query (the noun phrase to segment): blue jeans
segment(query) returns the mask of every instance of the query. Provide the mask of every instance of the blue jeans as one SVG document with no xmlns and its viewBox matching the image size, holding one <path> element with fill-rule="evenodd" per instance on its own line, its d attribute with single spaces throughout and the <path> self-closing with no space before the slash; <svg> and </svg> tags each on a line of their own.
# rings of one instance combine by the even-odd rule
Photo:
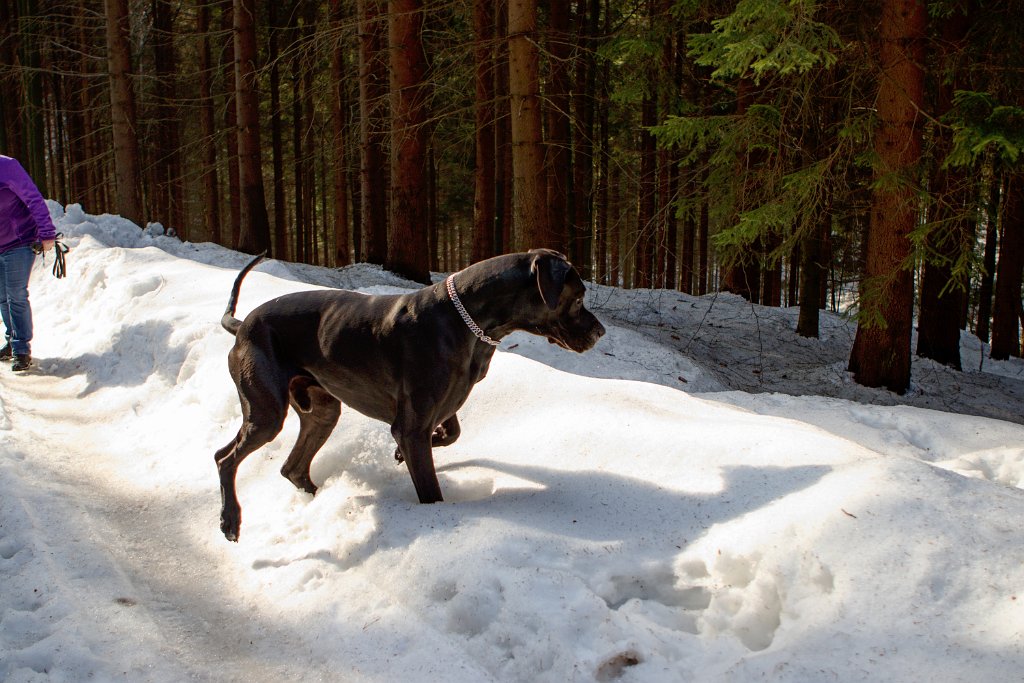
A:
<svg viewBox="0 0 1024 683">
<path fill-rule="evenodd" d="M 30 245 L 14 248 L 0 254 L 0 312 L 12 350 L 15 355 L 30 354 L 30 345 L 33 335 L 32 313 L 29 301 L 28 283 L 35 257 Z"/>
</svg>

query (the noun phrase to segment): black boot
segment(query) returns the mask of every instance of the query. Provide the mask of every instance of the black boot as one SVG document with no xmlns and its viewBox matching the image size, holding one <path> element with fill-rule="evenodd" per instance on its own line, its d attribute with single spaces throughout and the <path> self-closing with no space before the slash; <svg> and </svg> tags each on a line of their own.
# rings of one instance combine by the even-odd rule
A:
<svg viewBox="0 0 1024 683">
<path fill-rule="evenodd" d="M 2 348 L 0 348 L 0 360 L 8 360 L 12 359 L 13 355 L 13 351 L 9 342 Z"/>
<path fill-rule="evenodd" d="M 14 361 L 12 365 L 12 370 L 15 372 L 23 372 L 31 368 L 32 362 L 30 354 L 18 354 L 14 356 Z"/>
</svg>

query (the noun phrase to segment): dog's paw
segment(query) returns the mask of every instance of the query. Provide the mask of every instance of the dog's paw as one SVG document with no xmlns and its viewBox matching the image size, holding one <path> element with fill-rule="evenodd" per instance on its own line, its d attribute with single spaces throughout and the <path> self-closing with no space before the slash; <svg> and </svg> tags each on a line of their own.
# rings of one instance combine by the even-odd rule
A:
<svg viewBox="0 0 1024 683">
<path fill-rule="evenodd" d="M 235 520 L 233 521 L 222 518 L 220 527 L 222 532 L 227 540 L 233 542 L 238 543 L 240 532 L 240 520 Z"/>
</svg>

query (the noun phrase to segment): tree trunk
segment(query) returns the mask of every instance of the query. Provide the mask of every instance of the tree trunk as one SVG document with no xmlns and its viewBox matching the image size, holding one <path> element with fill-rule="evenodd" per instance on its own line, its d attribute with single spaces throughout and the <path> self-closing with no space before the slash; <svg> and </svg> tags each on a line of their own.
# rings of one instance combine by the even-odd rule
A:
<svg viewBox="0 0 1024 683">
<path fill-rule="evenodd" d="M 360 154 L 361 219 L 361 244 L 363 251 L 359 259 L 370 263 L 383 264 L 387 254 L 388 176 L 385 164 L 387 87 L 386 54 L 382 51 L 385 42 L 386 20 L 381 11 L 382 0 L 358 0 L 359 65 Z"/>
<path fill-rule="evenodd" d="M 796 331 L 798 335 L 811 338 L 819 338 L 819 320 L 821 283 L 826 273 L 825 265 L 822 258 L 822 234 L 829 229 L 831 219 L 829 215 L 830 211 L 826 210 L 814 228 L 809 231 L 800 242 L 800 273 L 798 325 Z"/>
<path fill-rule="evenodd" d="M 701 200 L 700 205 L 700 217 L 698 227 L 698 271 L 697 294 L 702 296 L 708 293 L 709 287 L 709 229 L 710 225 L 709 210 L 709 206 L 707 200 Z"/>
<path fill-rule="evenodd" d="M 153 51 L 158 93 L 156 110 L 158 118 L 156 134 L 157 152 L 156 167 L 157 185 L 155 189 L 158 208 L 154 215 L 165 227 L 175 229 L 181 239 L 186 239 L 187 223 L 185 218 L 180 153 L 181 146 L 179 124 L 180 115 L 177 104 L 177 88 L 178 68 L 173 27 L 173 9 L 168 0 L 153 0 Z"/>
<path fill-rule="evenodd" d="M 1005 186 L 1004 207 L 999 244 L 999 257 L 996 273 L 990 356 L 996 361 L 1021 356 L 1020 334 L 1022 271 L 1024 264 L 1024 198 L 1020 197 L 1024 189 L 1024 173 L 1015 173 L 1010 176 Z"/>
<path fill-rule="evenodd" d="M 0 71 L 0 91 L 4 92 L 4 97 L 0 98 L 0 149 L 4 154 L 17 158 L 22 158 L 20 143 L 22 137 L 18 116 L 18 103 L 20 99 L 20 83 L 14 70 Z M 13 3 L 5 2 L 0 4 L 0 64 L 13 65 L 17 63 L 17 39 L 16 16 Z"/>
<path fill-rule="evenodd" d="M 228 190 L 229 228 L 226 234 L 222 233 L 223 245 L 231 246 L 238 245 L 241 223 L 241 211 L 237 113 L 234 71 L 236 55 L 233 27 L 234 0 L 229 0 L 222 6 L 221 27 L 227 38 L 222 48 L 222 54 L 231 60 L 226 66 L 223 80 L 225 93 L 224 119 L 227 169 L 228 173 Z"/>
<path fill-rule="evenodd" d="M 513 194 L 513 170 L 511 138 L 511 111 L 510 98 L 505 96 L 509 91 L 508 0 L 495 0 L 495 47 L 494 90 L 496 98 L 495 107 L 495 201 L 496 219 L 495 236 L 496 240 L 495 251 L 500 254 L 512 250 Z"/>
<path fill-rule="evenodd" d="M 340 36 L 345 18 L 342 0 L 330 0 L 330 21 L 332 30 L 335 34 L 331 66 L 334 88 L 332 94 L 331 109 L 333 129 L 333 149 L 334 239 L 334 267 L 341 267 L 351 264 L 349 232 L 349 209 L 347 197 L 348 176 L 347 167 L 347 143 L 346 134 L 347 118 L 345 52 L 345 44 Z"/>
<path fill-rule="evenodd" d="M 511 106 L 511 124 L 513 179 L 513 221 L 515 234 L 519 236 L 517 243 L 521 248 L 558 247 L 548 224 L 541 112 L 536 0 L 508 0 L 509 87 Z"/>
<path fill-rule="evenodd" d="M 414 281 L 429 284 L 429 254 L 427 234 L 428 218 L 428 134 L 427 121 L 428 91 L 425 79 L 427 64 L 421 37 L 423 18 L 422 0 L 388 0 L 391 100 L 391 161 L 392 197 L 385 268 Z"/>
<path fill-rule="evenodd" d="M 314 70 L 317 69 L 315 28 L 318 23 L 318 3 L 308 0 L 302 2 L 302 13 L 303 23 L 302 30 L 301 67 L 303 120 L 306 122 L 302 129 L 302 157 L 304 161 L 304 177 L 302 200 L 307 223 L 304 250 L 305 257 L 303 262 L 311 264 L 319 263 L 316 199 L 316 147 L 313 134 L 317 128 L 315 117 L 314 100 Z"/>
<path fill-rule="evenodd" d="M 240 230 L 237 249 L 247 253 L 256 254 L 270 249 L 270 228 L 262 176 L 259 105 L 257 89 L 255 0 L 234 0 L 235 75 L 239 160 L 239 179 L 241 195 Z"/>
<path fill-rule="evenodd" d="M 569 187 L 571 179 L 570 132 L 569 107 L 571 46 L 569 40 L 570 19 L 569 0 L 557 0 L 549 4 L 547 40 L 546 45 L 549 57 L 548 80 L 545 92 L 547 144 L 544 144 L 547 203 L 547 221 L 550 243 L 545 246 L 569 253 L 567 234 L 569 211 Z"/>
<path fill-rule="evenodd" d="M 596 265 L 604 256 L 604 238 L 600 236 L 600 243 L 595 250 L 594 201 L 594 149 L 597 88 L 597 62 L 596 58 L 597 38 L 600 28 L 600 0 L 578 0 L 577 13 L 579 24 L 577 49 L 581 55 L 576 61 L 576 86 L 573 98 L 575 117 L 572 170 L 573 176 L 571 226 L 573 239 L 569 248 L 571 257 L 584 280 L 596 279 L 603 274 Z"/>
<path fill-rule="evenodd" d="M 861 294 L 861 315 L 849 365 L 856 382 L 869 387 L 885 387 L 901 395 L 909 388 L 911 368 L 910 346 L 913 312 L 913 275 L 908 262 L 912 252 L 909 236 L 916 224 L 917 214 L 913 172 L 920 155 L 919 111 L 923 104 L 923 44 L 927 15 L 922 0 L 883 0 L 880 28 L 880 65 L 875 146 L 878 162 L 866 251 L 865 271 Z"/>
<path fill-rule="evenodd" d="M 275 258 L 288 260 L 287 211 L 285 189 L 283 147 L 283 130 L 280 85 L 281 76 L 279 43 L 282 31 L 278 13 L 281 5 L 277 2 L 272 2 L 268 4 L 269 27 L 268 46 L 270 109 L 273 203 L 274 215 L 272 236 L 274 248 L 272 253 Z"/>
<path fill-rule="evenodd" d="M 293 243 L 292 254 L 295 262 L 302 263 L 307 261 L 306 247 L 310 221 L 306 212 L 306 161 L 303 151 L 303 133 L 309 124 L 304 119 L 302 89 L 305 83 L 303 76 L 302 51 L 299 47 L 303 42 L 303 34 L 299 21 L 303 3 L 310 0 L 295 0 L 288 21 L 288 32 L 292 40 L 290 65 L 291 89 L 292 130 L 293 220 Z"/>
<path fill-rule="evenodd" d="M 651 288 L 654 284 L 654 257 L 657 228 L 656 223 L 657 193 L 657 153 L 654 136 L 648 129 L 657 123 L 656 100 L 652 95 L 646 94 L 641 105 L 640 160 L 639 199 L 638 204 L 634 286 L 638 288 Z"/>
<path fill-rule="evenodd" d="M 695 245 L 697 224 L 695 211 L 692 207 L 686 209 L 682 219 L 683 223 L 680 251 L 680 277 L 678 285 L 678 289 L 684 293 L 689 294 L 694 293 L 694 275 Z"/>
<path fill-rule="evenodd" d="M 596 219 L 594 229 L 596 237 L 594 274 L 597 282 L 613 286 L 618 286 L 619 269 L 617 262 L 618 241 L 613 233 L 614 222 L 611 218 L 610 175 L 611 170 L 610 155 L 609 73 L 610 67 L 606 60 L 601 66 L 601 75 L 600 84 L 595 87 L 595 95 L 599 100 L 597 116 L 598 142 L 598 176 L 596 192 Z M 605 24 L 609 23 L 606 15 Z"/>
<path fill-rule="evenodd" d="M 971 247 L 973 236 L 967 214 L 973 182 L 960 172 L 937 165 L 932 174 L 930 218 L 932 226 L 926 241 L 926 252 L 921 281 L 917 355 L 960 370 L 960 321 L 969 285 L 966 280 L 954 281 L 953 267 Z M 949 68 L 951 59 L 960 59 L 970 24 L 961 8 L 954 7 L 953 13 L 942 20 L 941 57 L 949 75 L 939 80 L 936 96 L 936 116 L 944 116 L 952 107 L 956 81 L 955 69 Z M 946 157 L 952 145 L 952 131 L 944 126 L 935 126 L 936 158 L 940 160 Z"/>
<path fill-rule="evenodd" d="M 132 68 L 127 0 L 105 0 L 108 61 L 116 186 L 116 212 L 144 228 L 142 201 L 140 184 L 141 172 L 137 134 L 136 107 L 131 79 Z"/>
<path fill-rule="evenodd" d="M 475 82 L 475 159 L 474 196 L 474 224 L 472 246 L 472 261 L 478 261 L 495 255 L 496 236 L 495 177 L 496 172 L 495 135 L 495 93 L 493 76 L 494 62 L 494 4 L 492 0 L 474 0 L 473 7 Z"/>
<path fill-rule="evenodd" d="M 220 210 L 220 199 L 217 174 L 217 150 L 215 142 L 215 121 L 214 104 L 212 96 L 212 63 L 209 32 L 210 28 L 210 5 L 212 0 L 200 0 L 197 12 L 196 30 L 199 37 L 198 56 L 199 120 L 202 144 L 201 182 L 202 186 L 202 217 L 206 238 L 217 244 L 221 241 Z"/>
<path fill-rule="evenodd" d="M 41 50 L 42 32 L 39 21 L 37 0 L 18 0 L 17 4 L 20 23 L 20 42 L 19 57 L 22 68 L 21 79 L 23 83 L 22 113 L 23 131 L 26 139 L 22 149 L 23 156 L 22 163 L 44 197 L 50 196 L 46 160 L 45 124 L 46 114 L 43 92 Z"/>
<path fill-rule="evenodd" d="M 986 209 L 986 236 L 983 260 L 983 269 L 979 291 L 979 299 L 977 319 L 977 335 L 980 340 L 985 342 L 989 341 L 996 261 L 997 248 L 1000 220 L 1000 191 L 1002 180 L 999 175 L 994 174 L 989 183 L 989 196 Z"/>
</svg>

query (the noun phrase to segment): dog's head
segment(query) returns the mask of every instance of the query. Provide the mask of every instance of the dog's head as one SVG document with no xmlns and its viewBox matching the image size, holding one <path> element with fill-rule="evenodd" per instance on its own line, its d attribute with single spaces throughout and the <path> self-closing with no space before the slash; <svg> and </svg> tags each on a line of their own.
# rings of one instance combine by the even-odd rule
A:
<svg viewBox="0 0 1024 683">
<path fill-rule="evenodd" d="M 542 301 L 540 319 L 531 331 L 566 349 L 580 353 L 589 350 L 605 333 L 605 328 L 590 311 L 584 307 L 585 286 L 577 271 L 561 253 L 545 249 L 530 250 L 530 272 L 536 283 L 538 293 Z"/>
</svg>

